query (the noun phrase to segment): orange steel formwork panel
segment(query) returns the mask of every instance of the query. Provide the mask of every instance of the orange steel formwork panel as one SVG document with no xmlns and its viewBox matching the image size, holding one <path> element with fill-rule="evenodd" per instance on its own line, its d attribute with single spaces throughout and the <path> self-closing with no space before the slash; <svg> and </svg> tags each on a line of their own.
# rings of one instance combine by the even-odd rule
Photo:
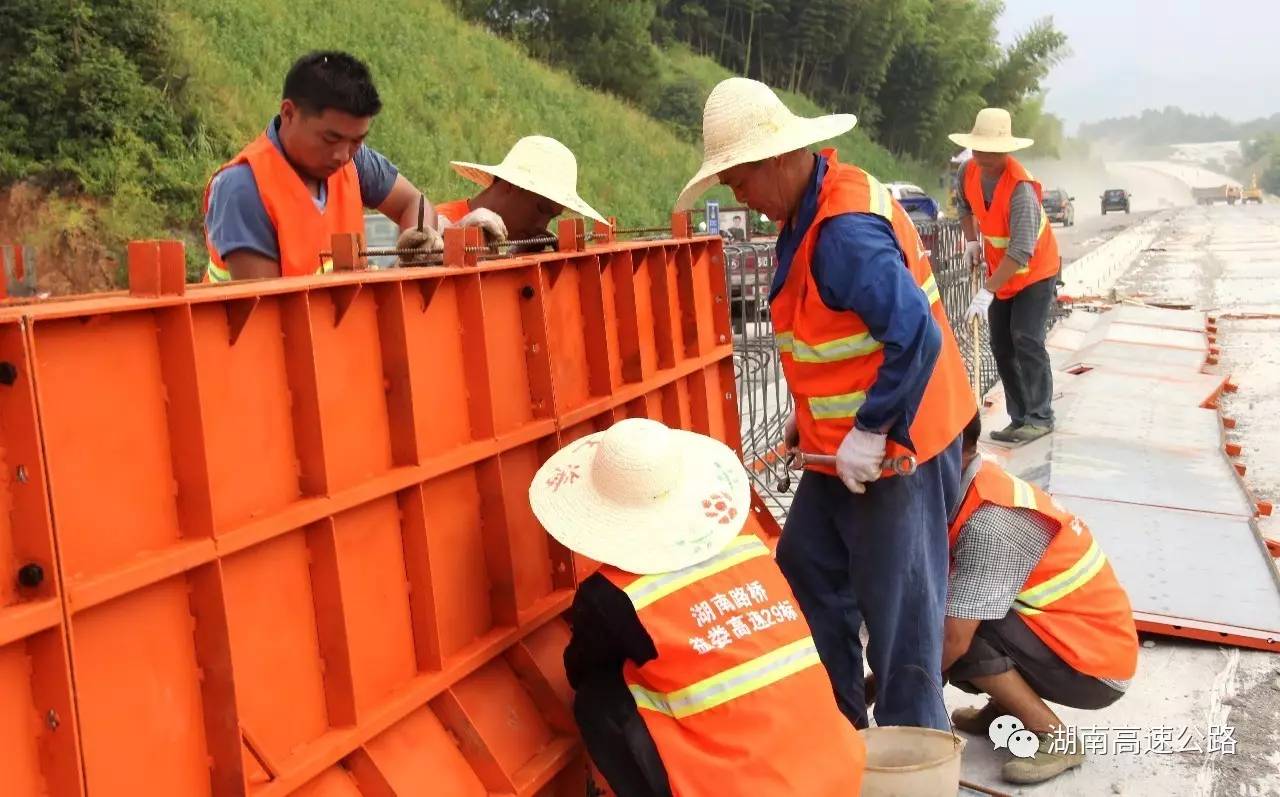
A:
<svg viewBox="0 0 1280 797">
<path fill-rule="evenodd" d="M 560 657 L 570 633 L 562 618 L 576 582 L 594 568 L 550 540 L 527 507 L 527 486 L 540 464 L 562 444 L 626 417 L 647 416 L 739 445 L 730 325 L 720 239 L 687 237 L 485 262 L 473 267 L 400 269 L 207 287 L 174 283 L 181 247 L 139 243 L 129 253 L 133 293 L 0 309 L 0 563 L 26 579 L 0 578 L 0 760 L 7 795 L 532 795 L 582 795 L 586 776 Z"/>
</svg>

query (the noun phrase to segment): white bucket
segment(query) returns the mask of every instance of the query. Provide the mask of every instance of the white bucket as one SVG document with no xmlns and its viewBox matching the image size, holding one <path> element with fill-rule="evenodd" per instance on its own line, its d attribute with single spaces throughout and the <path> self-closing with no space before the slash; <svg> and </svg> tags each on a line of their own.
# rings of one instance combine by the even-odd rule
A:
<svg viewBox="0 0 1280 797">
<path fill-rule="evenodd" d="M 959 789 L 961 766 L 961 757 L 966 741 L 947 732 L 929 728 L 890 726 L 868 728 L 860 731 L 866 746 L 866 765 L 862 783 L 861 797 L 955 797 Z"/>
</svg>

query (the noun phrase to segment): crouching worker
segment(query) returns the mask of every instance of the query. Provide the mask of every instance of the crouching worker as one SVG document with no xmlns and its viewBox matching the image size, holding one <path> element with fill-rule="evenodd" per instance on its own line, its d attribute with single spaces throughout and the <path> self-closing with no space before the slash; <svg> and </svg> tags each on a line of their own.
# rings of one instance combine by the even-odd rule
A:
<svg viewBox="0 0 1280 797">
<path fill-rule="evenodd" d="M 1045 493 L 977 455 L 980 420 L 976 416 L 964 431 L 962 499 L 950 518 L 951 569 L 947 597 L 942 670 L 954 685 L 968 692 L 991 696 L 984 709 L 958 708 L 951 717 L 957 728 L 985 737 L 993 720 L 1011 714 L 1040 738 L 1035 756 L 1009 760 L 1001 772 L 1007 781 L 1022 784 L 1040 783 L 1084 763 L 1079 743 L 1045 701 L 1080 709 L 1101 709 L 1121 698 L 1136 670 L 1138 642 L 1130 603 L 1112 568 L 1085 524 Z"/>
<path fill-rule="evenodd" d="M 850 797 L 859 793 L 865 756 L 862 740 L 838 709 L 809 630 L 767 546 L 748 529 L 750 487 L 744 470 L 734 451 L 716 440 L 643 419 L 630 419 L 564 447 L 539 470 L 530 488 L 531 508 L 550 534 L 571 550 L 604 564 L 580 585 L 571 610 L 573 636 L 564 654 L 568 678 L 575 691 L 574 712 L 591 758 L 618 797 L 703 797 L 710 795 Z"/>
</svg>

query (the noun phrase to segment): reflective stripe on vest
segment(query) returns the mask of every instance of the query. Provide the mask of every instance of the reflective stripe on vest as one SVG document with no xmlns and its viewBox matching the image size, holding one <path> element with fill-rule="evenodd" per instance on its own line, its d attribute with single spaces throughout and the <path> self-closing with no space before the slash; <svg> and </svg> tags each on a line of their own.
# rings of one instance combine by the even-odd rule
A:
<svg viewBox="0 0 1280 797">
<path fill-rule="evenodd" d="M 634 607 L 638 611 L 667 596 L 697 581 L 728 569 L 740 563 L 756 557 L 771 555 L 769 549 L 757 536 L 747 535 L 735 540 L 718 554 L 705 561 L 682 570 L 639 578 L 624 588 Z"/>
<path fill-rule="evenodd" d="M 1015 508 L 1029 509 L 1033 510 L 1037 509 L 1036 495 L 1030 484 L 1023 480 L 1009 473 L 1009 476 L 1013 490 L 1013 501 Z"/>
<path fill-rule="evenodd" d="M 229 269 L 224 269 L 220 267 L 210 258 L 207 267 L 207 275 L 209 283 L 219 283 L 232 281 L 232 277 Z"/>
<path fill-rule="evenodd" d="M 850 336 L 820 343 L 812 344 L 796 339 L 792 331 L 778 332 L 774 338 L 781 353 L 791 354 L 796 362 L 811 363 L 828 363 L 851 359 L 875 353 L 883 348 L 883 344 L 873 338 L 869 332 L 858 333 Z M 920 287 L 931 307 L 942 300 L 935 276 L 931 273 Z"/>
<path fill-rule="evenodd" d="M 1017 597 L 1015 607 L 1020 614 L 1038 614 L 1041 610 L 1085 585 L 1103 568 L 1108 560 L 1095 540 L 1075 564 L 1051 578 L 1019 593 Z"/>
<path fill-rule="evenodd" d="M 892 224 L 893 216 L 893 200 L 889 189 L 870 173 L 866 173 L 869 192 L 869 211 L 874 214 L 883 217 Z"/>
<path fill-rule="evenodd" d="M 628 685 L 639 709 L 653 711 L 679 720 L 718 706 L 771 685 L 803 670 L 821 664 L 811 635 L 798 640 L 687 687 L 670 693 L 659 693 L 634 684 Z"/>
<path fill-rule="evenodd" d="M 988 235 L 984 234 L 982 237 L 988 246 L 994 249 L 1001 250 L 1007 249 L 1011 239 L 1007 237 Z M 1040 211 L 1040 222 L 1036 237 L 1037 244 L 1048 227 L 1048 220 L 1047 215 L 1041 206 Z M 1015 274 L 1029 274 L 1031 269 L 1029 260 L 1028 263 L 1016 271 Z"/>
<path fill-rule="evenodd" d="M 856 391 L 855 392 L 831 396 L 811 397 L 807 400 L 810 411 L 815 420 L 826 420 L 855 417 L 858 410 L 866 400 L 866 391 Z"/>
</svg>

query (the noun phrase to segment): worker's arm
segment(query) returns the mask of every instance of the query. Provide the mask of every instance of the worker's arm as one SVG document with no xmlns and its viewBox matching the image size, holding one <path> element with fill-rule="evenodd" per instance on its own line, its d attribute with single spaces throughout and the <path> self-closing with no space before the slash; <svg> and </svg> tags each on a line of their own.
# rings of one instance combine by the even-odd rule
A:
<svg viewBox="0 0 1280 797">
<path fill-rule="evenodd" d="M 1017 271 L 1027 264 L 1034 252 L 1039 232 L 1039 224 L 1042 212 L 1039 201 L 1030 183 L 1020 183 L 1015 189 L 1010 201 L 1010 224 L 1009 243 L 1005 256 L 997 268 L 988 278 L 984 287 L 993 293 L 999 291 Z"/>
<path fill-rule="evenodd" d="M 395 223 L 401 231 L 417 228 L 419 216 L 419 205 L 423 201 L 421 192 L 404 175 L 397 175 L 391 188 L 382 202 L 376 209 Z M 432 203 L 426 199 L 423 216 L 425 226 L 436 226 L 437 217 Z"/>
<path fill-rule="evenodd" d="M 944 622 L 944 635 L 941 671 L 945 674 L 957 660 L 967 652 L 971 644 L 976 631 L 981 621 L 976 619 L 958 618 L 947 616 Z"/>
<path fill-rule="evenodd" d="M 856 422 L 860 429 L 888 435 L 893 441 L 914 451 L 909 432 L 941 348 L 942 337 L 925 295 L 909 271 L 890 224 L 882 217 L 871 214 L 843 214 L 824 222 L 815 250 L 813 271 L 820 298 L 830 309 L 856 312 L 867 326 L 872 338 L 882 345 L 883 359 L 872 386 L 857 413 Z"/>
<path fill-rule="evenodd" d="M 975 218 L 972 214 L 965 213 L 960 219 L 965 241 L 977 241 L 980 237 Z"/>
<path fill-rule="evenodd" d="M 281 268 L 277 259 L 264 256 L 260 253 L 247 249 L 241 249 L 223 256 L 223 260 L 229 271 L 233 280 L 274 278 L 281 276 Z"/>
<path fill-rule="evenodd" d="M 221 256 L 233 279 L 260 279 L 280 276 L 279 251 L 276 230 L 266 211 L 250 168 L 246 163 L 225 169 L 213 180 L 205 222 L 206 234 L 210 244 Z"/>
</svg>

